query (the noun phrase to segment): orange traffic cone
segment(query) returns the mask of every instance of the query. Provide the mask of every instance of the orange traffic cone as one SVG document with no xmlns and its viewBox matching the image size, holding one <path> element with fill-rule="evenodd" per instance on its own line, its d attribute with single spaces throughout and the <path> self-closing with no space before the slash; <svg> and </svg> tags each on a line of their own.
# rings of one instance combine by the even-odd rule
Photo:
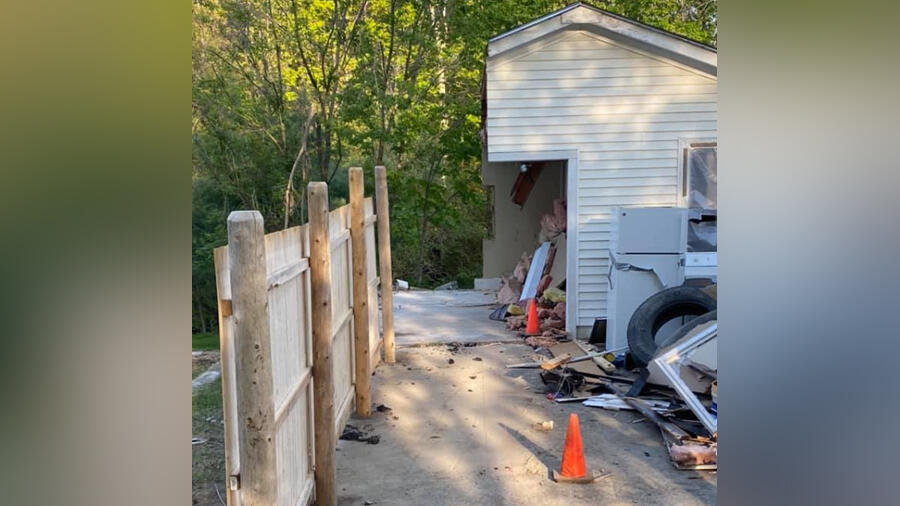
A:
<svg viewBox="0 0 900 506">
<path fill-rule="evenodd" d="M 530 336 L 539 335 L 541 332 L 539 326 L 538 316 L 537 315 L 535 299 L 531 298 L 529 302 L 527 314 L 527 322 L 525 334 Z"/>
<path fill-rule="evenodd" d="M 579 419 L 575 413 L 570 414 L 560 472 L 553 471 L 554 480 L 558 482 L 579 483 L 591 483 L 604 476 L 594 473 L 588 475 L 585 463 L 582 442 L 579 425 Z"/>
</svg>

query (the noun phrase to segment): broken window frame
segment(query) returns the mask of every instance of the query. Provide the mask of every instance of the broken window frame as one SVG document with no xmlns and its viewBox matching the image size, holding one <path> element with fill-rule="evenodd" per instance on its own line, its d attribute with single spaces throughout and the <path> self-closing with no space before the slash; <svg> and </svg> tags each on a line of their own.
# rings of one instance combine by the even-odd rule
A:
<svg viewBox="0 0 900 506">
<path fill-rule="evenodd" d="M 666 378 L 671 386 L 675 390 L 701 422 L 713 436 L 717 436 L 717 417 L 709 413 L 696 395 L 680 377 L 680 368 L 683 362 L 691 356 L 694 350 L 713 339 L 717 337 L 717 321 L 713 321 L 698 326 L 700 330 L 695 334 L 659 352 L 651 362 Z"/>
<path fill-rule="evenodd" d="M 690 177 L 688 159 L 691 149 L 702 148 L 716 148 L 717 152 L 717 138 L 693 138 L 691 139 L 679 139 L 679 149 L 677 179 L 677 201 L 679 207 L 688 207 L 689 194 L 690 190 Z"/>
</svg>

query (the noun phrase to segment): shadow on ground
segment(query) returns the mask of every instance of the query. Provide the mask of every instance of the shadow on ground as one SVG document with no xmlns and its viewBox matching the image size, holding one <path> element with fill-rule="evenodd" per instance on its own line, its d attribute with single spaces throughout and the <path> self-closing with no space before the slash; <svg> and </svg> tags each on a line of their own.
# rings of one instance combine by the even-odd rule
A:
<svg viewBox="0 0 900 506">
<path fill-rule="evenodd" d="M 641 418 L 632 412 L 611 412 L 578 404 L 556 404 L 545 398 L 537 370 L 506 370 L 504 364 L 527 361 L 533 350 L 521 344 L 489 344 L 460 348 L 453 354 L 445 345 L 398 349 L 397 364 L 379 366 L 372 381 L 372 398 L 375 404 L 385 404 L 393 410 L 350 422 L 359 425 L 369 424 L 381 438 L 377 445 L 346 441 L 339 441 L 337 482 L 340 504 L 365 504 L 453 505 L 468 504 L 516 505 L 641 504 L 713 504 L 716 500 L 716 474 L 676 470 L 669 461 L 658 430 L 646 422 L 632 423 Z M 559 467 L 569 412 L 576 412 L 580 419 L 588 469 L 609 472 L 610 476 L 590 485 L 557 484 L 549 479 L 553 469 Z M 554 420 L 554 430 L 544 433 L 532 427 L 535 422 Z"/>
</svg>

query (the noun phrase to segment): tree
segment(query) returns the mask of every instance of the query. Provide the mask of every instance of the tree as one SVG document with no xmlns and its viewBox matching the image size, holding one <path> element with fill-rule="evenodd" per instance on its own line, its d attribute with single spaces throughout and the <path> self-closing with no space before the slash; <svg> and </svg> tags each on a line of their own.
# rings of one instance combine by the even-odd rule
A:
<svg viewBox="0 0 900 506">
<path fill-rule="evenodd" d="M 346 168 L 352 165 L 389 167 L 394 273 L 425 287 L 455 279 L 464 285 L 481 272 L 481 241 L 487 225 L 486 200 L 480 177 L 481 90 L 487 39 L 567 5 L 565 1 L 460 0 L 194 0 L 193 7 L 192 137 L 193 141 L 195 329 L 210 328 L 215 309 L 215 286 L 212 279 L 212 248 L 225 243 L 224 222 L 230 209 L 259 209 L 269 230 L 304 222 L 304 187 L 312 179 L 328 181 L 333 207 L 346 201 Z M 716 2 L 709 0 L 618 0 L 595 3 L 598 7 L 713 45 L 716 39 Z"/>
</svg>

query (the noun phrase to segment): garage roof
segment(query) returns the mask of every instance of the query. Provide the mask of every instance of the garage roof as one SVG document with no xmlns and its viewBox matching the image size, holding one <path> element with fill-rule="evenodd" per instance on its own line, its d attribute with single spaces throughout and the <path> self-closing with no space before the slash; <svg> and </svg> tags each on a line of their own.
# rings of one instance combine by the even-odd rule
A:
<svg viewBox="0 0 900 506">
<path fill-rule="evenodd" d="M 630 46 L 669 58 L 716 76 L 717 64 L 717 52 L 715 48 L 666 31 L 609 12 L 581 2 L 577 2 L 490 39 L 488 43 L 488 58 L 492 59 L 529 43 L 565 29 L 577 29 L 589 31 Z"/>
</svg>

